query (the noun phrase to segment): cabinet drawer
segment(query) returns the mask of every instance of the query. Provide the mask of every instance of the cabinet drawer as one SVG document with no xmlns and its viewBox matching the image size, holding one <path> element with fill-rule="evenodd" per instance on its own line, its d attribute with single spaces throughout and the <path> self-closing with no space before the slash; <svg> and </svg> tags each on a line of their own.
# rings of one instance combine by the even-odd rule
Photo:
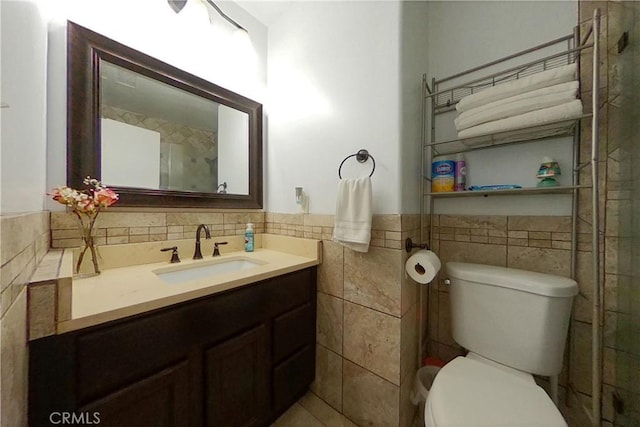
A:
<svg viewBox="0 0 640 427">
<path fill-rule="evenodd" d="M 288 356 L 301 347 L 306 344 L 311 344 L 315 342 L 315 307 L 308 303 L 275 318 L 273 325 L 273 357 L 274 363 L 278 363 L 284 358 Z"/>
<path fill-rule="evenodd" d="M 290 405 L 303 395 L 315 377 L 315 343 L 306 346 L 276 367 L 273 376 L 273 391 L 274 395 L 273 399 L 275 412 L 281 410 Z"/>
</svg>

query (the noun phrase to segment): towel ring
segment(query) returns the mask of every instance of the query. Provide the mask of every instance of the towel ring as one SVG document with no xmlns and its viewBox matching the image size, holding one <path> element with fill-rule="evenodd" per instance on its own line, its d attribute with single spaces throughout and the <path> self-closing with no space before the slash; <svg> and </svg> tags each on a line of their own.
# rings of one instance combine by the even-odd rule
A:
<svg viewBox="0 0 640 427">
<path fill-rule="evenodd" d="M 361 149 L 356 153 L 348 156 L 340 163 L 338 171 L 338 175 L 340 179 L 342 179 L 341 174 L 341 169 L 346 160 L 350 158 L 355 156 L 357 161 L 360 163 L 363 163 L 370 159 L 372 160 L 373 166 L 372 170 L 369 176 L 370 178 L 375 171 L 375 160 L 373 156 L 369 154 L 366 149 Z"/>
</svg>

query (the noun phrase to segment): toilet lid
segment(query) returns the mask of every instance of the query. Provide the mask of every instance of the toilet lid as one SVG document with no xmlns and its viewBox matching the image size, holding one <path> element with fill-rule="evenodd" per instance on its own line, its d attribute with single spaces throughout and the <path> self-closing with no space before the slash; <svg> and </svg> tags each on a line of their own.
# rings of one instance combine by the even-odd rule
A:
<svg viewBox="0 0 640 427">
<path fill-rule="evenodd" d="M 529 378 L 525 378 L 476 360 L 464 357 L 458 357 L 443 367 L 438 373 L 429 392 L 425 408 L 425 420 L 429 420 L 426 425 L 456 427 L 493 427 L 506 426 L 549 427 L 567 427 L 566 423 L 559 411 L 544 390 L 538 386 Z"/>
</svg>

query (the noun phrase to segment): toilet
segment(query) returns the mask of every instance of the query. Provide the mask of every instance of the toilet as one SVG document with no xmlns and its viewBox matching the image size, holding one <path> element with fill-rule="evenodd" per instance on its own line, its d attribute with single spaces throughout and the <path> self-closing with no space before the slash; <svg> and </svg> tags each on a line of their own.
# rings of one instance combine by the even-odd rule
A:
<svg viewBox="0 0 640 427">
<path fill-rule="evenodd" d="M 425 427 L 537 426 L 544 427 L 568 426 L 548 394 L 534 382 L 533 374 L 555 378 L 561 372 L 565 344 L 573 299 L 578 292 L 577 282 L 568 278 L 508 268 L 468 263 L 452 262 L 446 264 L 450 285 L 451 326 L 453 339 L 469 352 L 466 356 L 456 358 L 445 365 L 435 377 L 425 405 Z"/>
</svg>

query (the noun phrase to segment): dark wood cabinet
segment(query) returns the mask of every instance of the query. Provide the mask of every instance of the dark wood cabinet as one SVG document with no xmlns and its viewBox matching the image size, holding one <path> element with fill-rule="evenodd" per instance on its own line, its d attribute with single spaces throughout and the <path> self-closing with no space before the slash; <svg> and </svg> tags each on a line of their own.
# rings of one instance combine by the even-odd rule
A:
<svg viewBox="0 0 640 427">
<path fill-rule="evenodd" d="M 240 427 L 259 426 L 264 420 L 269 408 L 269 394 L 268 335 L 265 325 L 261 325 L 233 338 L 228 340 L 205 351 L 204 360 L 204 393 L 206 426 L 234 425 Z"/>
<path fill-rule="evenodd" d="M 53 425 L 66 414 L 85 425 L 96 424 L 103 426 L 266 426 L 304 394 L 315 375 L 316 269 L 313 267 L 222 293 L 87 329 L 44 338 L 30 342 L 29 421 L 31 427 Z"/>
</svg>

